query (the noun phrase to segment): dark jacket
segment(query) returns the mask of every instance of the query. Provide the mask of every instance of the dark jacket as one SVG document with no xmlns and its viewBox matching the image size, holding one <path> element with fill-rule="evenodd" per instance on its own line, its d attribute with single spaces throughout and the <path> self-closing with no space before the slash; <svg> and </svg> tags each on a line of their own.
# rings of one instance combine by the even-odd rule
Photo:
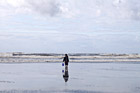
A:
<svg viewBox="0 0 140 93">
<path fill-rule="evenodd" d="M 68 56 L 66 57 L 64 57 L 63 62 L 65 62 L 65 65 L 68 65 L 69 60 Z"/>
</svg>

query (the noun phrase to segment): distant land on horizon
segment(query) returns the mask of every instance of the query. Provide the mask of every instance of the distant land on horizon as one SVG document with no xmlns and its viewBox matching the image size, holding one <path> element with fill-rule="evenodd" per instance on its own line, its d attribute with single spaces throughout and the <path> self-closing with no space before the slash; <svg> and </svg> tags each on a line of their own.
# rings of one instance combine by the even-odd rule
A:
<svg viewBox="0 0 140 93">
<path fill-rule="evenodd" d="M 71 56 L 118 56 L 131 55 L 139 55 L 139 53 L 67 53 L 68 55 Z M 0 53 L 0 56 L 5 55 L 17 56 L 20 55 L 25 55 L 32 56 L 30 55 L 43 56 L 61 56 L 59 55 L 64 56 L 62 55 L 67 54 L 65 53 L 31 53 L 17 52 L 3 52 L 5 53 Z"/>
</svg>

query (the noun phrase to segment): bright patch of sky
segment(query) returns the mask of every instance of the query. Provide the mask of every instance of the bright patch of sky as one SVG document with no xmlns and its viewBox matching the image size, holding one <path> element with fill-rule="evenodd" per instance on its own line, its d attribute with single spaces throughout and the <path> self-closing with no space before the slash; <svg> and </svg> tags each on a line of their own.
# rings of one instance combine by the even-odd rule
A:
<svg viewBox="0 0 140 93">
<path fill-rule="evenodd" d="M 27 52 L 60 53 L 117 53 L 140 53 L 140 48 L 139 50 L 140 44 L 140 0 L 0 0 L 0 44 L 1 44 L 0 48 L 0 52 Z"/>
</svg>

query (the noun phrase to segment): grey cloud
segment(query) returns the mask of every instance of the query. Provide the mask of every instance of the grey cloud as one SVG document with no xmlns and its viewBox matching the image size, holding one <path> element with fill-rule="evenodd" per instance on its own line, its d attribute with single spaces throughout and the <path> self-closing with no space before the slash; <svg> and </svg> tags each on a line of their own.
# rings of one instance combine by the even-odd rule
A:
<svg viewBox="0 0 140 93">
<path fill-rule="evenodd" d="M 113 19 L 127 19 L 136 20 L 140 20 L 140 1 L 138 0 L 85 0 L 87 1 L 83 0 L 22 0 L 24 2 L 21 2 L 21 0 L 14 0 L 13 2 L 15 3 L 8 2 L 11 0 L 4 0 L 5 2 L 6 3 L 1 3 L 1 1 L 0 1 L 0 11 L 3 11 L 0 16 L 3 15 L 5 16 L 6 15 L 14 13 L 27 13 L 35 15 L 35 14 L 39 15 L 43 15 L 44 17 L 49 16 L 55 16 L 59 15 L 64 16 L 70 16 L 70 17 L 74 15 L 82 16 L 86 15 L 86 17 L 92 17 L 96 18 L 97 17 L 107 19 L 107 20 L 112 18 Z M 1 7 L 1 6 L 5 6 L 3 7 Z"/>
<path fill-rule="evenodd" d="M 27 0 L 25 1 L 26 3 L 28 8 L 32 11 L 42 15 L 47 15 L 54 16 L 61 13 L 60 4 L 60 3 L 55 0 Z"/>
<path fill-rule="evenodd" d="M 6 0 L 2 1 L 4 2 L 0 1 L 0 10 L 1 14 L 5 15 L 4 16 L 8 15 L 13 14 L 13 15 L 23 13 L 35 14 L 35 13 L 40 15 L 47 16 L 54 16 L 62 13 L 62 6 L 60 0 L 14 0 L 13 2 L 9 0 Z"/>
<path fill-rule="evenodd" d="M 1 14 L 9 14 L 14 12 L 17 13 L 30 13 L 35 14 L 35 13 L 39 15 L 48 16 L 54 16 L 58 15 L 65 16 L 81 15 L 85 15 L 89 17 L 98 17 L 108 19 L 106 18 L 119 19 L 125 19 L 140 20 L 140 1 L 138 0 L 86 0 L 88 1 L 82 0 L 22 0 L 24 2 L 21 2 L 21 0 L 16 0 L 12 3 L 7 0 L 5 0 L 5 2 L 3 5 L 0 1 L 0 10 L 6 12 Z M 4 4 L 6 8 L 1 8 L 1 6 L 4 6 Z M 9 12 L 7 13 L 6 11 L 7 11 Z"/>
</svg>

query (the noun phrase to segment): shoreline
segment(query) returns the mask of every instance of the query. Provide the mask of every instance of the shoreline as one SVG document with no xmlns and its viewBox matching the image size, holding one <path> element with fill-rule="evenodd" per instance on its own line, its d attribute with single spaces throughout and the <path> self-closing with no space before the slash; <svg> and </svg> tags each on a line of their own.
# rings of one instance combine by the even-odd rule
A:
<svg viewBox="0 0 140 93">
<path fill-rule="evenodd" d="M 62 62 L 64 55 L 65 54 L 55 54 L 51 53 L 49 54 L 45 53 L 47 54 L 41 53 L 43 54 L 39 53 L 28 53 L 30 54 L 24 53 L 0 53 L 0 63 L 58 63 Z M 90 54 L 86 53 L 85 54 L 80 53 L 77 53 L 73 54 L 68 54 L 69 56 L 70 62 L 76 63 L 74 62 L 81 63 L 79 62 L 83 63 L 87 63 L 90 62 L 90 63 L 94 62 L 92 63 L 99 62 L 97 63 L 110 62 L 140 62 L 140 54 L 96 54 L 92 53 L 94 54 L 88 53 Z"/>
</svg>

